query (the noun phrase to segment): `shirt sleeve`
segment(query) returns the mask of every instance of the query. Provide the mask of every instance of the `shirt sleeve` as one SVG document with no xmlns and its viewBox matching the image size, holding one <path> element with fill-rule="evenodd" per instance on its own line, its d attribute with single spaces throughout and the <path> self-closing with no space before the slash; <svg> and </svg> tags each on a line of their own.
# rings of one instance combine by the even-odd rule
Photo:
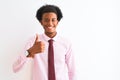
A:
<svg viewBox="0 0 120 80">
<path fill-rule="evenodd" d="M 32 47 L 32 46 L 34 42 L 35 38 L 33 37 L 34 38 L 30 38 L 27 42 L 25 46 L 20 54 L 20 57 L 19 55 L 13 64 L 13 72 L 15 72 L 15 73 L 19 71 L 20 69 L 21 71 L 21 69 L 28 59 L 25 54 L 26 51 L 31 47 Z"/>
<path fill-rule="evenodd" d="M 72 45 L 70 44 L 68 49 L 67 50 L 66 57 L 65 55 L 66 61 L 66 63 L 68 67 L 68 70 L 69 80 L 75 80 L 75 71 L 76 73 L 75 65 L 75 61 L 73 52 L 72 47 Z"/>
<path fill-rule="evenodd" d="M 19 71 L 23 66 L 24 64 L 27 60 L 26 56 L 22 54 L 16 59 L 16 60 L 13 65 L 13 70 L 15 73 Z"/>
</svg>

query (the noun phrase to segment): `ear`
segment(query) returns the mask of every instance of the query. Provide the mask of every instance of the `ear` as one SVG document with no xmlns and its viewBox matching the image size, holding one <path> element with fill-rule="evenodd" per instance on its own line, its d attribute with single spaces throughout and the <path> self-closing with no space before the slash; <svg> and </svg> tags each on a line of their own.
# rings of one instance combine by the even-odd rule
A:
<svg viewBox="0 0 120 80">
<path fill-rule="evenodd" d="M 40 21 L 39 22 L 42 26 L 42 21 Z"/>
<path fill-rule="evenodd" d="M 59 23 L 58 19 L 57 21 L 57 25 Z"/>
</svg>

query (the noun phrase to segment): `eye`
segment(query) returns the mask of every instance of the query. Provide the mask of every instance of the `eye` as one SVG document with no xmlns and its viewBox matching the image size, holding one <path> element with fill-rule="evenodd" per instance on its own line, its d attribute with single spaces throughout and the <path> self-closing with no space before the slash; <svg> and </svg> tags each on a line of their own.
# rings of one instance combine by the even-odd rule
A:
<svg viewBox="0 0 120 80">
<path fill-rule="evenodd" d="M 49 20 L 47 19 L 43 19 L 44 22 L 49 22 Z"/>
<path fill-rule="evenodd" d="M 52 23 L 53 22 L 57 21 L 56 17 L 55 19 L 52 19 Z"/>
</svg>

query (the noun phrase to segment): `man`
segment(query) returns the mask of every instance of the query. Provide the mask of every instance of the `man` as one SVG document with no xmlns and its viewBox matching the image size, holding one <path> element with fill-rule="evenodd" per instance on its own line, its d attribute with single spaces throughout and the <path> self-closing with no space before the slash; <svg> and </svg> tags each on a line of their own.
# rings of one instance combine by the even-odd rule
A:
<svg viewBox="0 0 120 80">
<path fill-rule="evenodd" d="M 73 55 L 71 43 L 67 40 L 60 36 L 58 34 L 56 30 L 58 24 L 62 17 L 62 13 L 58 6 L 52 5 L 44 5 L 38 9 L 36 16 L 38 20 L 41 24 L 43 26 L 44 32 L 43 34 L 38 34 L 32 38 L 28 42 L 22 54 L 18 57 L 17 61 L 13 64 L 13 70 L 14 72 L 18 72 L 23 66 L 26 62 L 26 61 L 30 59 L 27 58 L 32 58 L 34 62 L 33 67 L 33 73 L 32 80 L 74 80 L 75 74 L 75 70 L 74 57 Z M 54 71 L 48 71 L 53 69 L 49 68 L 50 65 L 52 65 L 52 61 L 49 66 L 49 63 L 48 63 L 50 59 L 48 57 L 52 55 L 49 52 L 49 45 L 50 45 L 48 41 L 50 40 L 51 38 L 53 42 L 54 51 L 53 49 L 54 55 L 52 58 L 54 62 L 53 67 L 54 65 Z M 51 78 L 51 74 L 49 77 L 49 73 L 52 74 L 54 74 L 53 78 L 55 79 Z M 27 56 L 24 54 L 27 50 L 28 54 Z"/>
</svg>

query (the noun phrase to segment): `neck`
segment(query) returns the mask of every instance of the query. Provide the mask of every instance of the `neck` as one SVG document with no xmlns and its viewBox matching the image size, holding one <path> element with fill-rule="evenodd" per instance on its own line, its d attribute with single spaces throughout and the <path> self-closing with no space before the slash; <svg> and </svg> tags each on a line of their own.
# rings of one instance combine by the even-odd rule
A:
<svg viewBox="0 0 120 80">
<path fill-rule="evenodd" d="M 45 33 L 48 37 L 52 38 L 56 36 L 57 32 L 53 32 L 55 33 Z"/>
</svg>

